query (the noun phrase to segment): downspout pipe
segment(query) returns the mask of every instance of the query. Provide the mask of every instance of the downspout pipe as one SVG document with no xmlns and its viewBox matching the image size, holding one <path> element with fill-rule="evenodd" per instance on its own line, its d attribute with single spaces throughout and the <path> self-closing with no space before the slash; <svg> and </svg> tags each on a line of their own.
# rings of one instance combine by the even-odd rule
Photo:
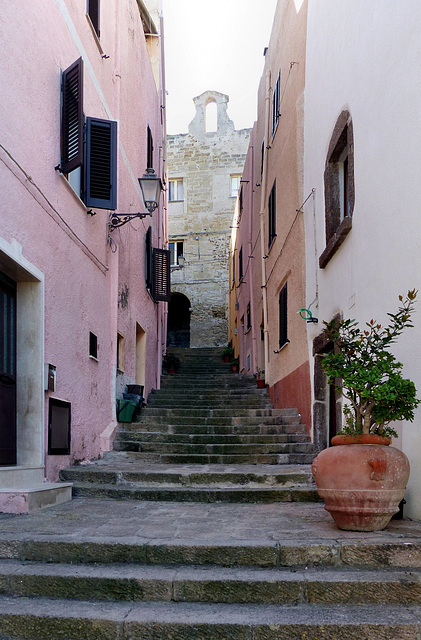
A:
<svg viewBox="0 0 421 640">
<path fill-rule="evenodd" d="M 266 255 L 265 246 L 265 219 L 267 196 L 268 151 L 266 147 L 263 158 L 263 172 L 261 184 L 260 221 L 261 262 L 263 305 L 264 339 L 265 372 L 268 372 L 269 354 L 268 317 L 266 278 L 266 261 L 263 257 Z M 265 147 L 269 146 L 271 102 L 271 72 L 267 69 L 265 79 Z"/>
</svg>

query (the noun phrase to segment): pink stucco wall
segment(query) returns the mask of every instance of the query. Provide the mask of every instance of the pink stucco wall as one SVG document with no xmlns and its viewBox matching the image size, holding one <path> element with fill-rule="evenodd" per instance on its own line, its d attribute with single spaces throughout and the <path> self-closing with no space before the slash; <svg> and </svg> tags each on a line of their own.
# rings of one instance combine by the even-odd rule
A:
<svg viewBox="0 0 421 640">
<path fill-rule="evenodd" d="M 82 55 L 84 62 L 84 115 L 118 121 L 118 190 L 117 213 L 145 211 L 139 196 L 137 180 L 146 169 L 146 129 L 149 124 L 154 138 L 154 169 L 162 176 L 163 130 L 161 120 L 161 92 L 156 88 L 136 0 L 110 0 L 102 5 L 100 47 L 86 16 L 85 0 L 44 0 L 38 3 L 9 0 L 2 8 L 0 16 L 0 35 L 3 53 L 0 59 L 0 84 L 2 88 L 0 104 L 0 237 L 10 244 L 15 239 L 22 247 L 22 255 L 44 274 L 45 289 L 44 360 L 57 366 L 57 391 L 45 393 L 45 440 L 47 444 L 48 396 L 72 402 L 71 456 L 49 456 L 45 447 L 46 478 L 56 480 L 59 469 L 75 461 L 100 456 L 100 435 L 115 419 L 116 339 L 118 330 L 125 338 L 124 383 L 134 382 L 136 363 L 136 322 L 146 331 L 146 392 L 159 385 L 163 306 L 154 302 L 145 287 L 145 233 L 150 223 L 153 227 L 153 246 L 161 246 L 164 239 L 164 215 L 162 203 L 152 219 L 137 220 L 113 232 L 111 244 L 108 238 L 108 211 L 97 209 L 94 217 L 87 215 L 85 206 L 75 195 L 64 177 L 53 168 L 60 162 L 60 73 Z M 98 361 L 89 357 L 89 332 L 98 336 Z"/>
</svg>

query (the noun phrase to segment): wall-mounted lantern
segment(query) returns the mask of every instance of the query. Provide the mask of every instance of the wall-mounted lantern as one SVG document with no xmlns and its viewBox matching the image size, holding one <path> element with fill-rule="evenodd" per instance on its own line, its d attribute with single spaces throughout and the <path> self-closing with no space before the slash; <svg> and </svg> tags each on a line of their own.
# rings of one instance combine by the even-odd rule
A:
<svg viewBox="0 0 421 640">
<path fill-rule="evenodd" d="M 109 227 L 111 231 L 127 223 L 136 218 L 142 219 L 148 216 L 151 216 L 153 212 L 158 206 L 160 194 L 163 188 L 162 181 L 155 173 L 154 168 L 147 168 L 145 173 L 142 177 L 138 179 L 142 193 L 143 201 L 148 213 L 111 213 Z"/>
</svg>

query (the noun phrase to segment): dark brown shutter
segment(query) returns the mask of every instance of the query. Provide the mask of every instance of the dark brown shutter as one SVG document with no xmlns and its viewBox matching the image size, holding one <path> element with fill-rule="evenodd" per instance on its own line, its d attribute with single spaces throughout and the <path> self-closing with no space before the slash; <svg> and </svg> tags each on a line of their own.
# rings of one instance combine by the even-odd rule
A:
<svg viewBox="0 0 421 640">
<path fill-rule="evenodd" d="M 90 18 L 95 31 L 99 39 L 100 36 L 100 0 L 88 0 L 88 14 Z"/>
<path fill-rule="evenodd" d="M 68 173 L 82 165 L 83 161 L 83 60 L 80 58 L 63 72 L 62 81 L 62 110 L 61 133 L 61 172 Z"/>
<path fill-rule="evenodd" d="M 152 267 L 153 261 L 152 263 L 153 258 L 152 247 L 152 238 L 151 227 L 149 227 L 146 233 L 145 242 L 145 280 L 147 289 L 152 290 Z"/>
<path fill-rule="evenodd" d="M 153 248 L 153 280 L 152 295 L 155 301 L 163 301 L 170 302 L 170 251 L 165 249 Z"/>
<path fill-rule="evenodd" d="M 92 118 L 87 118 L 86 127 L 86 151 L 85 184 L 86 191 L 84 203 L 88 206 L 115 210 L 117 202 L 117 122 Z"/>
<path fill-rule="evenodd" d="M 288 332 L 287 315 L 287 284 L 286 282 L 279 294 L 279 348 L 280 348 L 289 341 L 287 336 Z"/>
<path fill-rule="evenodd" d="M 153 144 L 153 138 L 151 130 L 148 124 L 147 131 L 147 168 L 153 168 L 153 153 L 154 149 Z"/>
</svg>

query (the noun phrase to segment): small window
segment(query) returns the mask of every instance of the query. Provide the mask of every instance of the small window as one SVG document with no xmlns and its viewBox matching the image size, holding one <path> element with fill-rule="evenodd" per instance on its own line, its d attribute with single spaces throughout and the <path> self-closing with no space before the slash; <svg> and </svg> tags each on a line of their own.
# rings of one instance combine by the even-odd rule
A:
<svg viewBox="0 0 421 640">
<path fill-rule="evenodd" d="M 243 186 L 241 185 L 239 192 L 239 213 L 241 214 L 243 210 Z"/>
<path fill-rule="evenodd" d="M 263 175 L 264 163 L 265 145 L 265 139 L 262 140 L 261 149 L 261 168 L 260 166 L 261 172 L 261 179 Z"/>
<path fill-rule="evenodd" d="M 269 195 L 268 206 L 268 243 L 269 249 L 273 242 L 276 237 L 276 179 Z"/>
<path fill-rule="evenodd" d="M 234 286 L 235 284 L 235 252 L 234 250 L 232 257 L 232 279 Z"/>
<path fill-rule="evenodd" d="M 282 348 L 285 344 L 289 342 L 288 338 L 287 307 L 287 283 L 285 283 L 281 290 L 279 294 L 279 348 Z"/>
<path fill-rule="evenodd" d="M 98 38 L 100 37 L 100 0 L 87 0 L 87 13 L 91 21 L 94 30 Z"/>
<path fill-rule="evenodd" d="M 280 115 L 280 73 L 279 71 L 277 80 L 275 86 L 272 98 L 272 135 L 274 135 L 279 121 Z"/>
<path fill-rule="evenodd" d="M 239 281 L 240 283 L 243 277 L 243 253 L 242 246 L 239 251 L 238 260 L 239 266 L 238 270 L 239 274 Z"/>
<path fill-rule="evenodd" d="M 169 182 L 169 201 L 184 201 L 183 179 L 170 179 Z"/>
<path fill-rule="evenodd" d="M 246 312 L 247 326 L 247 330 L 251 329 L 251 312 L 250 301 L 247 306 Z"/>
<path fill-rule="evenodd" d="M 183 256 L 184 258 L 184 244 L 182 240 L 178 242 L 170 242 L 169 244 L 170 258 L 170 262 L 171 266 L 175 266 L 179 265 L 179 258 Z"/>
<path fill-rule="evenodd" d="M 89 337 L 89 355 L 93 358 L 98 359 L 98 342 L 97 337 L 94 333 L 90 332 Z"/>
<path fill-rule="evenodd" d="M 49 397 L 49 412 L 48 435 L 48 455 L 70 455 L 71 423 L 71 403 Z"/>
<path fill-rule="evenodd" d="M 147 127 L 147 168 L 153 168 L 153 153 L 154 149 L 153 142 L 153 138 L 151 130 L 149 124 Z"/>
<path fill-rule="evenodd" d="M 230 178 L 230 196 L 233 197 L 237 197 L 240 186 L 241 175 L 231 175 Z"/>
<path fill-rule="evenodd" d="M 117 369 L 120 371 L 124 371 L 124 355 L 125 340 L 124 336 L 120 333 L 118 331 L 117 336 L 117 359 L 116 363 L 117 365 Z"/>
</svg>

